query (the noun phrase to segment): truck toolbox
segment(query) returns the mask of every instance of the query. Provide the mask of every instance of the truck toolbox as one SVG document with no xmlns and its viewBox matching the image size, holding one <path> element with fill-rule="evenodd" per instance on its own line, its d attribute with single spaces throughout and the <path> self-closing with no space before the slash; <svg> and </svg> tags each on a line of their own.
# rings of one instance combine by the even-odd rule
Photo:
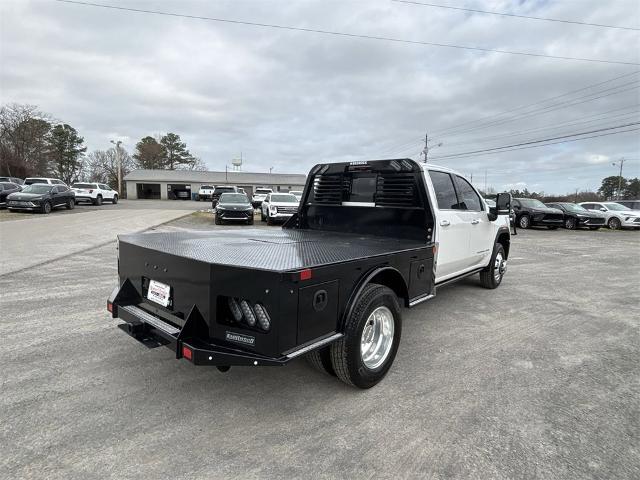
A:
<svg viewBox="0 0 640 480">
<path fill-rule="evenodd" d="M 436 285 L 481 272 L 481 283 L 487 288 L 497 288 L 505 272 L 509 245 L 509 197 L 498 195 L 495 208 L 488 209 L 470 184 L 465 186 L 448 171 L 438 171 L 438 183 L 430 182 L 426 167 L 408 159 L 319 164 L 311 170 L 298 209 L 281 229 L 263 228 L 226 230 L 214 227 L 208 232 L 186 231 L 121 235 L 118 239 L 119 287 L 115 288 L 106 305 L 112 316 L 123 321 L 118 327 L 150 348 L 167 345 L 177 356 L 198 365 L 212 365 L 225 372 L 232 366 L 280 366 L 304 354 L 315 367 L 361 389 L 372 387 L 386 375 L 393 362 L 402 335 L 401 306 L 412 307 L 435 296 Z M 440 262 L 446 272 L 438 277 Z M 451 191 L 439 193 L 441 186 Z"/>
</svg>

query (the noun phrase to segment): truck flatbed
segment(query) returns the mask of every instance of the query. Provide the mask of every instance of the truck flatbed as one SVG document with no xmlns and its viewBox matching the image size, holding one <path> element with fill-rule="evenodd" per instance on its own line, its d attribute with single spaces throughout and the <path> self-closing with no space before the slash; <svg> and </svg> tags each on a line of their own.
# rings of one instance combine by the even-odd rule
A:
<svg viewBox="0 0 640 480">
<path fill-rule="evenodd" d="M 159 232 L 140 234 L 123 235 L 119 237 L 120 242 L 203 263 L 274 272 L 286 272 L 358 260 L 418 249 L 424 249 L 427 245 L 425 241 L 421 242 L 415 240 L 314 230 L 232 229 L 207 232 Z"/>
</svg>

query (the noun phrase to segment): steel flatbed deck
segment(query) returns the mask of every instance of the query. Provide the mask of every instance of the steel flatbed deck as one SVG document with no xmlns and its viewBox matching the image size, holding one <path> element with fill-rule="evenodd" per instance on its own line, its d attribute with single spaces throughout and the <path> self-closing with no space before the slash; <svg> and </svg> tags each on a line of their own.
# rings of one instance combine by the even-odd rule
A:
<svg viewBox="0 0 640 480">
<path fill-rule="evenodd" d="M 156 232 L 143 234 L 119 235 L 120 242 L 190 260 L 216 265 L 274 272 L 285 272 L 330 265 L 414 250 L 427 248 L 430 244 L 416 240 L 311 230 L 263 229 L 236 229 L 232 230 L 217 230 L 209 232 Z"/>
</svg>

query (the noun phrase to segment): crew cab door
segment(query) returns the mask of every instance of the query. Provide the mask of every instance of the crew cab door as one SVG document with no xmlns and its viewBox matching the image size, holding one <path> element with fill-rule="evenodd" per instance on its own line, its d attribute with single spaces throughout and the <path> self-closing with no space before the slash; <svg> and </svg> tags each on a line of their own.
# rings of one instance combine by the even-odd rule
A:
<svg viewBox="0 0 640 480">
<path fill-rule="evenodd" d="M 473 261 L 469 256 L 469 246 L 470 238 L 468 213 L 461 210 L 454 185 L 454 181 L 450 173 L 433 170 L 429 170 L 429 174 L 435 197 L 436 217 L 436 238 L 439 244 L 438 249 L 436 272 L 436 281 L 463 271 L 471 266 Z"/>
<path fill-rule="evenodd" d="M 479 195 L 470 183 L 461 176 L 453 175 L 460 208 L 464 213 L 464 217 L 468 224 L 469 239 L 468 248 L 468 254 L 471 266 L 483 266 L 487 265 L 492 252 L 495 239 L 495 228 L 489 218 L 483 202 Z"/>
</svg>

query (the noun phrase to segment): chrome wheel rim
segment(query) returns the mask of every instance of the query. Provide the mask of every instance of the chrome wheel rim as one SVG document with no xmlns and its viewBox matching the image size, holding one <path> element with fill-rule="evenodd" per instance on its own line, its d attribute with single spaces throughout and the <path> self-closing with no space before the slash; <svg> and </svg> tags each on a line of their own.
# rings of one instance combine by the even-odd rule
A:
<svg viewBox="0 0 640 480">
<path fill-rule="evenodd" d="M 494 263 L 494 279 L 498 282 L 500 282 L 506 270 L 507 266 L 507 262 L 502 253 L 498 253 L 495 258 Z"/>
<path fill-rule="evenodd" d="M 381 366 L 389 356 L 393 344 L 394 332 L 394 320 L 392 312 L 386 306 L 382 306 L 375 309 L 369 316 L 362 331 L 360 352 L 363 363 L 367 368 L 372 370 Z"/>
<path fill-rule="evenodd" d="M 525 216 L 520 218 L 520 224 L 521 228 L 527 228 L 529 223 L 528 219 L 529 218 Z"/>
</svg>

